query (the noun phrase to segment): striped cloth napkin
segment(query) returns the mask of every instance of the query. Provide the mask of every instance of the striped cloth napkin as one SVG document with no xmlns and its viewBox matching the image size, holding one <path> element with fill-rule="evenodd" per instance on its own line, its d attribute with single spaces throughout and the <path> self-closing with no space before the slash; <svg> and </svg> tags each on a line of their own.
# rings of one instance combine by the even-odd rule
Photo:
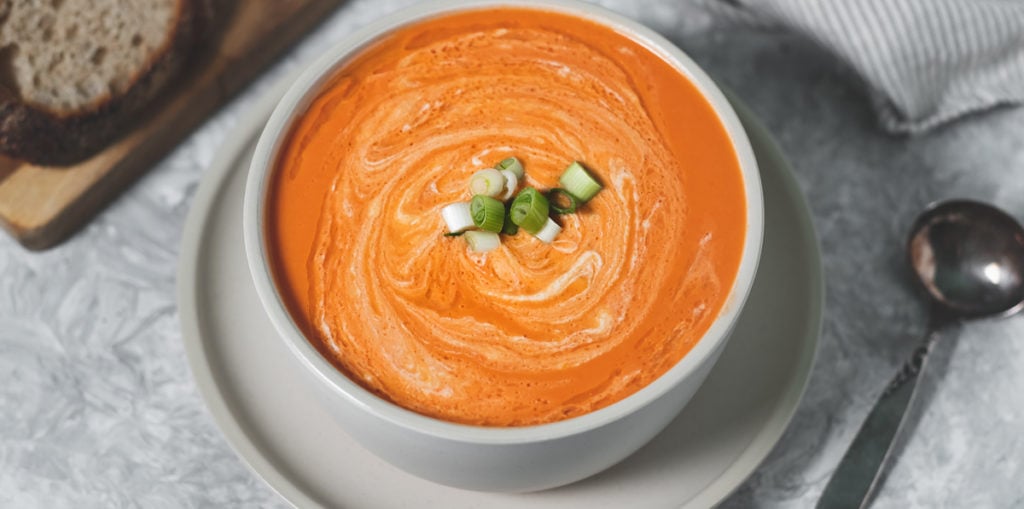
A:
<svg viewBox="0 0 1024 509">
<path fill-rule="evenodd" d="M 781 26 L 813 40 L 845 62 L 860 75 L 869 87 L 883 127 L 893 133 L 918 133 L 966 114 L 1002 105 L 1024 102 L 1024 0 L 707 0 L 706 4 L 717 17 L 762 25 Z"/>
</svg>

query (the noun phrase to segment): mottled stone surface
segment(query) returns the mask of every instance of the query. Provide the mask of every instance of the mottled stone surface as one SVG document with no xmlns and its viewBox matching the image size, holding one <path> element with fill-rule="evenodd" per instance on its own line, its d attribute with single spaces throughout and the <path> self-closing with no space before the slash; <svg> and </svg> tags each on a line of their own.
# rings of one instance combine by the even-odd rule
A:
<svg viewBox="0 0 1024 509">
<path fill-rule="evenodd" d="M 276 80 L 353 29 L 410 2 L 361 0 L 348 3 L 271 72 L 216 116 L 75 238 L 45 253 L 28 253 L 6 237 L 0 237 L 0 507 L 282 507 L 286 505 L 233 455 L 203 406 L 185 361 L 175 303 L 175 270 L 183 222 L 199 179 L 241 114 Z M 633 2 L 607 0 L 601 3 L 645 23 L 675 41 L 754 109 L 780 141 L 810 202 L 823 247 L 828 289 L 824 334 L 807 395 L 786 435 L 761 468 L 724 506 L 729 507 L 810 507 L 878 393 L 925 328 L 925 310 L 911 284 L 902 249 L 907 227 L 925 203 L 946 197 L 970 197 L 993 202 L 1024 218 L 1024 109 L 1006 109 L 974 116 L 919 138 L 896 138 L 880 132 L 858 79 L 803 41 L 788 34 L 735 27 L 714 29 L 699 8 L 676 0 Z M 970 323 L 944 336 L 959 340 L 931 395 L 927 409 L 883 489 L 875 507 L 1024 507 L 1024 317 Z"/>
</svg>

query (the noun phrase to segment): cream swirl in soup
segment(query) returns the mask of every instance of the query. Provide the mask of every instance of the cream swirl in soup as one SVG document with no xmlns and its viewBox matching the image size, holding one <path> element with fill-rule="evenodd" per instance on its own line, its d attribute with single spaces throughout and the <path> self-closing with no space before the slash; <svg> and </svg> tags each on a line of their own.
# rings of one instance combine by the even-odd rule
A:
<svg viewBox="0 0 1024 509">
<path fill-rule="evenodd" d="M 405 27 L 379 40 L 340 67 L 293 128 L 274 175 L 266 219 L 275 278 L 293 316 L 310 339 L 348 377 L 382 397 L 411 410 L 450 421 L 491 426 L 518 426 L 551 422 L 584 414 L 628 397 L 671 368 L 695 345 L 721 310 L 737 273 L 746 224 L 742 179 L 732 145 L 711 106 L 680 72 L 653 52 L 611 29 L 561 13 L 524 9 L 488 10 L 442 16 Z M 573 160 L 583 161 L 603 182 L 605 188 L 576 214 L 557 216 L 564 229 L 552 244 L 544 244 L 525 232 L 503 237 L 501 248 L 484 254 L 470 252 L 460 238 L 447 238 L 439 210 L 449 203 L 469 200 L 468 179 L 473 172 L 513 155 L 523 160 L 527 184 L 542 189 L 557 187 L 559 174 Z"/>
</svg>

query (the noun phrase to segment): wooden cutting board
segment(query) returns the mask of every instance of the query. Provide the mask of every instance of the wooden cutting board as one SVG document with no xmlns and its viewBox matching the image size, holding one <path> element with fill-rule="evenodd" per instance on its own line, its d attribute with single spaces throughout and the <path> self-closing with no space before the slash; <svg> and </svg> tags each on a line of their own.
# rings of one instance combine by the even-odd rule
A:
<svg viewBox="0 0 1024 509">
<path fill-rule="evenodd" d="M 154 109 L 126 135 L 90 159 L 71 167 L 52 168 L 35 166 L 0 157 L 0 224 L 28 249 L 44 249 L 58 244 L 82 226 L 132 182 L 153 166 L 204 120 L 239 91 L 303 35 L 307 33 L 342 1 L 340 0 L 236 0 L 226 14 L 212 53 L 198 59 L 193 68 L 157 100 Z"/>
</svg>

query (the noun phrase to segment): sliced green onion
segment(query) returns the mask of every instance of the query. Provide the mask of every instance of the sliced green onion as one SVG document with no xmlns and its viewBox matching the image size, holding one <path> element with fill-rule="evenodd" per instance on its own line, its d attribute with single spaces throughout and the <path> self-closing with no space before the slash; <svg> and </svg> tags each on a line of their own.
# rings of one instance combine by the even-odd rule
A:
<svg viewBox="0 0 1024 509">
<path fill-rule="evenodd" d="M 561 188 L 554 188 L 547 193 L 547 197 L 550 203 L 550 207 L 558 214 L 569 214 L 574 213 L 577 211 L 579 204 L 579 200 L 573 195 L 566 190 Z M 568 203 L 568 205 L 564 207 L 561 206 L 559 201 L 562 196 Z"/>
<path fill-rule="evenodd" d="M 573 195 L 582 203 L 588 201 L 602 189 L 602 185 L 577 161 L 574 161 L 563 173 L 559 179 L 560 186 Z"/>
<path fill-rule="evenodd" d="M 483 230 L 494 232 L 500 232 L 503 226 L 506 213 L 504 205 L 502 202 L 494 198 L 482 195 L 475 195 L 472 199 L 470 209 L 473 221 L 476 226 Z"/>
<path fill-rule="evenodd" d="M 510 215 L 512 222 L 521 227 L 529 233 L 535 234 L 543 228 L 548 217 L 549 211 L 549 203 L 546 197 L 534 188 L 527 187 L 517 195 L 511 206 Z"/>
<path fill-rule="evenodd" d="M 498 163 L 495 167 L 498 170 L 507 170 L 513 172 L 520 180 L 525 174 L 522 163 L 515 157 L 509 157 Z"/>
<path fill-rule="evenodd" d="M 475 227 L 470 208 L 470 203 L 466 202 L 453 203 L 442 208 L 441 213 L 450 233 L 459 233 L 471 228 Z"/>
<path fill-rule="evenodd" d="M 465 232 L 464 238 L 472 251 L 477 252 L 488 252 L 500 247 L 500 239 L 497 233 L 488 231 L 478 231 L 474 230 Z"/>
<path fill-rule="evenodd" d="M 562 227 L 549 217 L 543 227 L 538 232 L 533 235 L 543 242 L 550 244 L 562 230 Z"/>
<path fill-rule="evenodd" d="M 513 197 L 518 186 L 519 182 L 518 176 L 513 172 L 509 170 L 501 170 L 500 173 L 505 177 L 506 185 L 505 193 L 502 199 L 507 201 Z"/>
<path fill-rule="evenodd" d="M 450 232 L 444 233 L 444 237 L 456 237 L 461 236 L 465 234 L 465 230 L 461 232 Z"/>
<path fill-rule="evenodd" d="M 473 195 L 482 195 L 490 197 L 494 197 L 504 193 L 505 189 L 505 178 L 497 169 L 490 168 L 480 170 L 473 174 L 470 180 L 470 189 Z"/>
</svg>

